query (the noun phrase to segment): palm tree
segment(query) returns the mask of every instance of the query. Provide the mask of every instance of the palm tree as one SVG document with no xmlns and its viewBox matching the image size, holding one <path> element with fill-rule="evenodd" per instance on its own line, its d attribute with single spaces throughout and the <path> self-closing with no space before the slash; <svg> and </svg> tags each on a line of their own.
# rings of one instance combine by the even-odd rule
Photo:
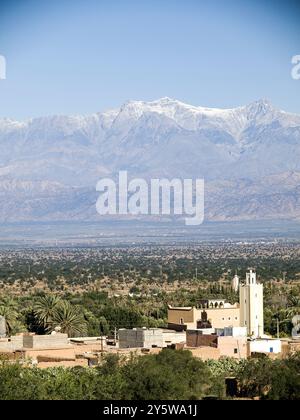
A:
<svg viewBox="0 0 300 420">
<path fill-rule="evenodd" d="M 298 315 L 300 314 L 300 305 L 298 306 L 290 307 L 286 310 L 287 316 L 290 319 L 290 321 L 293 316 Z"/>
<path fill-rule="evenodd" d="M 15 299 L 11 297 L 2 297 L 0 300 L 0 306 L 4 306 L 12 308 L 15 310 L 17 310 L 18 305 Z"/>
<path fill-rule="evenodd" d="M 80 307 L 71 305 L 68 301 L 62 301 L 56 308 L 52 317 L 51 322 L 53 327 L 60 327 L 62 333 L 66 333 L 70 337 L 78 336 L 82 336 L 86 334 L 87 330 L 87 324 L 84 318 L 83 312 Z"/>
<path fill-rule="evenodd" d="M 46 296 L 39 297 L 34 306 L 34 312 L 37 318 L 39 324 L 45 328 L 46 330 L 50 328 L 51 328 L 52 321 L 53 317 L 56 312 L 57 309 L 61 303 L 62 302 L 60 298 L 54 295 L 44 295 Z"/>
<path fill-rule="evenodd" d="M 288 297 L 288 307 L 294 308 L 298 308 L 299 310 L 300 306 L 300 297 L 297 293 L 297 295 L 290 294 Z"/>
<path fill-rule="evenodd" d="M 1 305 L 0 308 L 0 316 L 2 316 L 5 318 L 6 330 L 7 334 L 10 335 L 14 327 L 15 322 L 16 324 L 18 314 L 14 306 L 8 306 Z"/>
<path fill-rule="evenodd" d="M 288 297 L 288 306 L 286 311 L 289 318 L 291 320 L 293 316 L 298 315 L 300 314 L 300 298 L 298 294 L 297 295 L 293 294 L 290 294 Z"/>
</svg>

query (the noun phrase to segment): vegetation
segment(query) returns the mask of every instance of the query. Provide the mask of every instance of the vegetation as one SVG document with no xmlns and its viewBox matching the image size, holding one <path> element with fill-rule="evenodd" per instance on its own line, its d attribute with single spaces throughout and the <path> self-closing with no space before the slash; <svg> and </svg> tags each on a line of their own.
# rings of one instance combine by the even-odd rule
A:
<svg viewBox="0 0 300 420">
<path fill-rule="evenodd" d="M 129 360 L 125 360 L 118 356 L 112 354 L 104 356 L 101 366 L 94 368 L 55 368 L 41 369 L 34 367 L 27 367 L 18 362 L 0 361 L 0 395 L 3 400 L 9 399 L 42 400 L 48 399 L 57 400 L 125 400 L 164 400 L 201 399 L 212 395 L 216 398 L 225 399 L 225 377 L 230 376 L 236 376 L 239 384 L 238 397 L 247 398 L 256 398 L 274 400 L 298 400 L 300 396 L 300 355 L 296 354 L 285 360 L 272 360 L 267 358 L 239 361 L 228 359 L 204 362 L 193 357 L 189 351 L 165 349 L 156 355 L 137 356 L 133 355 Z"/>
<path fill-rule="evenodd" d="M 57 327 L 70 336 L 88 336 L 111 335 L 120 328 L 147 327 L 167 327 L 167 304 L 183 306 L 198 305 L 200 300 L 204 298 L 224 298 L 231 302 L 238 302 L 238 295 L 232 292 L 230 285 L 212 283 L 204 289 L 200 287 L 193 291 L 183 288 L 170 293 L 160 292 L 155 295 L 119 296 L 109 296 L 107 292 L 95 291 L 79 293 L 47 294 L 39 292 L 28 296 L 21 296 L 0 298 L 0 314 L 5 316 L 8 335 L 26 331 L 42 334 L 50 333 Z M 299 300 L 300 290 L 300 285 L 289 286 L 265 283 L 264 291 L 265 307 L 265 332 L 275 336 L 279 333 L 281 337 L 290 336 L 292 328 L 291 320 L 294 315 L 300 313 L 300 304 Z"/>
<path fill-rule="evenodd" d="M 0 250 L 0 314 L 5 316 L 8 335 L 23 331 L 33 331 L 41 334 L 48 333 L 58 326 L 71 335 L 88 335 L 113 334 L 115 329 L 127 327 L 156 327 L 167 326 L 167 304 L 190 306 L 199 304 L 199 300 L 205 298 L 224 298 L 233 303 L 238 300 L 238 295 L 232 291 L 230 282 L 236 270 L 242 279 L 249 266 L 256 267 L 259 280 L 264 283 L 265 310 L 265 330 L 272 335 L 286 336 L 290 334 L 292 316 L 300 312 L 300 288 L 299 284 L 300 268 L 300 248 L 298 243 L 287 243 L 279 241 L 275 243 L 220 243 L 183 246 L 142 245 L 135 247 L 113 247 L 93 248 Z"/>
<path fill-rule="evenodd" d="M 164 350 L 157 355 L 151 355 L 139 357 L 133 356 L 126 362 L 116 355 L 110 355 L 105 357 L 101 366 L 97 368 L 73 368 L 69 369 L 61 368 L 42 369 L 25 367 L 18 363 L 10 363 L 4 360 L 0 365 L 0 391 L 1 399 L 84 399 L 107 399 L 111 400 L 126 399 L 140 400 L 153 399 L 199 399 L 215 391 L 214 379 L 206 365 L 201 361 L 192 357 L 191 353 L 187 351 Z"/>
<path fill-rule="evenodd" d="M 84 336 L 113 335 L 118 328 L 147 327 L 163 327 L 167 325 L 167 304 L 179 306 L 197 306 L 202 298 L 223 298 L 232 303 L 238 301 L 238 295 L 232 291 L 230 281 L 235 271 L 242 277 L 249 266 L 257 266 L 259 279 L 264 283 L 265 331 L 272 335 L 289 336 L 292 328 L 291 320 L 294 315 L 300 313 L 300 248 L 297 244 L 269 246 L 244 245 L 240 247 L 219 244 L 190 247 L 150 247 L 113 249 L 1 251 L 0 256 L 0 315 L 5 316 L 7 335 L 27 331 L 45 335 L 58 328 L 70 336 Z M 228 359 L 203 362 L 194 358 L 189 351 L 164 350 L 157 355 L 133 356 L 128 361 L 115 355 L 104 356 L 101 365 L 96 368 L 65 368 L 40 369 L 22 363 L 0 360 L 0 399 L 177 399 L 200 399 L 210 395 L 225 398 L 225 377 L 235 377 L 239 382 L 239 397 L 269 399 L 300 399 L 300 355 L 295 355 L 285 360 L 255 359 L 239 361 Z"/>
<path fill-rule="evenodd" d="M 298 243 L 287 243 L 279 241 L 275 243 L 220 243 L 180 246 L 139 245 L 141 246 L 65 249 L 40 249 L 0 250 L 0 290 L 6 286 L 12 286 L 25 293 L 28 292 L 28 287 L 46 287 L 51 291 L 81 290 L 92 287 L 98 281 L 102 287 L 107 286 L 107 291 L 112 290 L 112 285 L 122 285 L 123 289 L 136 293 L 141 292 L 150 285 L 153 292 L 165 282 L 171 285 L 177 282 L 193 282 L 199 285 L 205 282 L 211 283 L 232 278 L 236 270 L 243 279 L 246 271 L 250 267 L 256 267 L 259 278 L 265 281 L 281 281 L 285 283 L 299 281 L 300 271 L 300 248 Z"/>
<path fill-rule="evenodd" d="M 5 316 L 6 324 L 7 334 L 12 335 L 16 333 L 28 331 L 43 334 L 49 333 L 59 327 L 59 332 L 67 333 L 69 337 L 86 335 L 87 331 L 87 321 L 84 316 L 80 307 L 58 297 L 54 295 L 41 295 L 25 301 L 22 299 L 0 299 L 0 315 Z"/>
</svg>

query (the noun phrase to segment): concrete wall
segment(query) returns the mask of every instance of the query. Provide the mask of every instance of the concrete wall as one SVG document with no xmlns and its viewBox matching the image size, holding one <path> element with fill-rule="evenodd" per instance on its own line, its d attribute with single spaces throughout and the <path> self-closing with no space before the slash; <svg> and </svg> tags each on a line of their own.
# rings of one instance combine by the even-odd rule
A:
<svg viewBox="0 0 300 420">
<path fill-rule="evenodd" d="M 12 352 L 17 350 L 21 350 L 23 347 L 23 336 L 13 336 L 9 338 L 0 339 L 0 351 L 7 352 Z"/>
<path fill-rule="evenodd" d="M 223 328 L 232 326 L 235 327 L 239 327 L 240 325 L 240 311 L 239 307 L 234 307 L 236 308 L 230 308 L 210 309 L 206 309 L 207 317 L 208 319 L 211 323 L 213 328 Z M 201 319 L 201 315 L 200 314 L 199 319 Z"/>
<path fill-rule="evenodd" d="M 169 306 L 168 309 L 168 323 L 171 324 L 186 325 L 188 329 L 189 328 L 193 328 L 192 329 L 197 327 L 196 323 L 197 319 L 197 312 L 196 308 L 175 308 Z"/>
<path fill-rule="evenodd" d="M 220 357 L 220 351 L 218 348 L 208 347 L 207 347 L 187 348 L 186 349 L 192 352 L 193 356 L 199 358 L 203 360 L 218 360 Z"/>
<path fill-rule="evenodd" d="M 148 348 L 157 347 L 161 348 L 166 347 L 173 344 L 184 343 L 186 342 L 186 336 L 185 332 L 178 332 L 170 330 L 156 329 L 158 328 L 147 329 L 138 328 L 134 329 L 119 329 L 119 348 Z"/>
<path fill-rule="evenodd" d="M 26 358 L 30 358 L 34 360 L 38 360 L 39 357 L 49 359 L 49 361 L 53 360 L 54 361 L 58 359 L 67 361 L 75 361 L 75 352 L 73 347 L 71 346 L 70 346 L 66 348 L 56 349 L 25 349 L 24 352 L 24 357 Z"/>
<path fill-rule="evenodd" d="M 220 356 L 229 357 L 239 359 L 244 359 L 248 357 L 247 337 L 244 337 L 221 336 L 217 338 L 217 345 L 220 352 Z"/>
<path fill-rule="evenodd" d="M 276 354 L 281 353 L 282 346 L 281 345 L 281 341 L 278 339 L 257 339 L 259 340 L 249 341 L 248 343 L 249 351 L 250 355 L 252 353 L 272 353 Z"/>
<path fill-rule="evenodd" d="M 83 367 L 88 367 L 88 360 L 86 359 L 79 359 L 72 361 L 52 362 L 42 362 L 38 363 L 38 367 L 43 369 L 57 367 L 61 367 L 68 368 L 80 366 Z"/>
<path fill-rule="evenodd" d="M 68 335 L 66 334 L 62 334 L 58 333 L 54 335 L 24 335 L 23 338 L 23 347 L 26 348 L 36 348 L 40 349 L 45 348 L 45 349 L 61 347 L 67 347 L 68 345 Z"/>
<path fill-rule="evenodd" d="M 239 337 L 247 337 L 247 328 L 245 327 L 225 327 L 224 330 L 224 336 Z"/>
<path fill-rule="evenodd" d="M 216 334 L 217 336 L 216 331 L 216 329 L 214 328 L 197 328 L 197 331 L 200 331 L 198 332 L 203 334 L 201 335 L 212 335 Z"/>
<path fill-rule="evenodd" d="M 189 330 L 187 333 L 187 347 L 194 347 L 192 348 L 204 347 L 213 349 L 216 348 L 219 350 L 219 356 L 230 357 L 239 359 L 248 357 L 247 337 L 234 337 L 228 336 L 206 335 L 202 335 L 201 332 L 196 330 L 194 331 Z"/>
<path fill-rule="evenodd" d="M 170 330 L 163 330 L 163 347 L 166 347 L 173 344 L 186 343 L 186 332 L 178 332 Z"/>
<path fill-rule="evenodd" d="M 197 329 L 197 321 L 201 320 L 203 311 L 205 311 L 207 315 L 207 319 L 211 322 L 213 328 L 222 328 L 231 326 L 236 327 L 240 327 L 240 312 L 239 305 L 233 305 L 233 307 L 227 308 L 206 309 L 186 308 L 178 308 L 168 307 L 168 324 L 177 324 L 179 325 L 183 323 L 187 326 L 187 329 Z"/>
<path fill-rule="evenodd" d="M 119 348 L 144 348 L 159 347 L 163 347 L 163 335 L 162 330 L 158 329 L 149 329 L 136 328 L 132 329 L 119 329 Z"/>
</svg>

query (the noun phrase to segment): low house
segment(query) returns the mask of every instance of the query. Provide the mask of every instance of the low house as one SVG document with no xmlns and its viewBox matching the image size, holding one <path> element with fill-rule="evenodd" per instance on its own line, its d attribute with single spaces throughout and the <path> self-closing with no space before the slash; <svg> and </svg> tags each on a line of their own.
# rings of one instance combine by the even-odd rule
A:
<svg viewBox="0 0 300 420">
<path fill-rule="evenodd" d="M 278 354 L 282 352 L 282 344 L 280 339 L 273 339 L 269 338 L 271 339 L 260 339 L 252 340 L 248 342 L 248 351 L 250 355 L 254 353 L 274 354 Z"/>
<path fill-rule="evenodd" d="M 232 305 L 224 300 L 202 300 L 198 308 L 194 307 L 178 307 L 168 306 L 168 327 L 172 329 L 191 329 L 212 328 L 239 327 L 240 325 L 240 308 L 238 302 Z"/>
<path fill-rule="evenodd" d="M 218 349 L 218 353 L 219 357 L 230 357 L 234 358 L 241 359 L 247 358 L 248 354 L 247 341 L 247 337 L 245 336 L 216 335 L 218 334 L 203 334 L 201 330 L 186 330 L 187 338 L 187 348 L 206 348 L 206 357 L 209 353 L 210 350 L 215 359 L 217 353 L 213 349 Z"/>
<path fill-rule="evenodd" d="M 57 333 L 52 335 L 23 335 L 23 348 L 30 349 L 48 349 L 64 347 L 68 347 L 69 345 L 68 338 L 68 334 Z"/>
<path fill-rule="evenodd" d="M 135 328 L 131 329 L 120 329 L 118 333 L 119 335 L 119 349 L 132 348 L 143 348 L 148 349 L 157 347 L 158 348 L 162 348 L 177 344 L 186 342 L 186 337 L 185 332 L 178 332 L 171 330 L 167 330 L 156 328 Z"/>
</svg>

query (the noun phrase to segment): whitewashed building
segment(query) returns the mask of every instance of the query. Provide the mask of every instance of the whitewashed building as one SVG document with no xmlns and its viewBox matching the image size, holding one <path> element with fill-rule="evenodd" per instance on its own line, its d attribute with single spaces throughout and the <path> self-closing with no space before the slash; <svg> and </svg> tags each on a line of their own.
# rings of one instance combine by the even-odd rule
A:
<svg viewBox="0 0 300 420">
<path fill-rule="evenodd" d="M 250 355 L 252 353 L 272 353 L 277 354 L 281 353 L 282 349 L 282 344 L 280 339 L 255 339 L 257 340 L 250 341 L 248 342 Z"/>
<path fill-rule="evenodd" d="M 246 327 L 248 335 L 254 337 L 262 337 L 264 333 L 264 325 L 263 302 L 263 285 L 257 282 L 256 277 L 256 273 L 250 269 L 250 272 L 246 273 L 246 279 L 245 283 L 240 284 L 239 290 L 240 290 L 239 297 L 240 295 L 240 325 Z"/>
</svg>

